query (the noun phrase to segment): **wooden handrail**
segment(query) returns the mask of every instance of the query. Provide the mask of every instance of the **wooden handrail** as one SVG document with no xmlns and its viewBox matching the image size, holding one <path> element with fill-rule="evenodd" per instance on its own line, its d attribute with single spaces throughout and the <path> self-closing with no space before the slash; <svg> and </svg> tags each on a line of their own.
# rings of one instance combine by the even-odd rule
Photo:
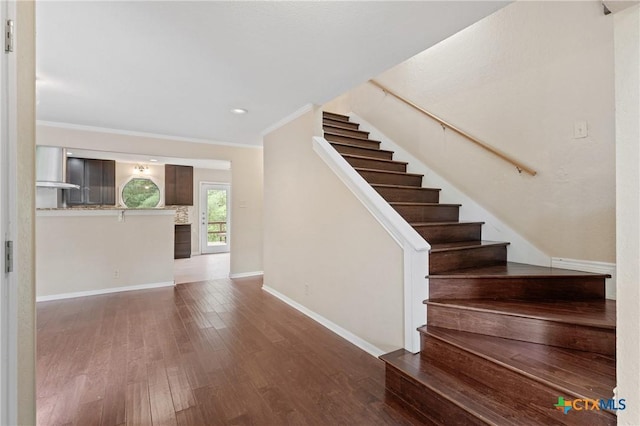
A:
<svg viewBox="0 0 640 426">
<path fill-rule="evenodd" d="M 537 172 L 513 159 L 507 155 L 485 143 L 479 140 L 473 136 L 449 123 L 405 98 L 395 93 L 391 90 L 376 81 L 372 79 L 369 82 L 383 91 L 391 95 L 406 104 L 441 124 L 442 126 L 450 129 L 464 137 L 484 149 L 515 166 L 519 173 L 523 171 L 534 177 L 537 173 Z"/>
</svg>

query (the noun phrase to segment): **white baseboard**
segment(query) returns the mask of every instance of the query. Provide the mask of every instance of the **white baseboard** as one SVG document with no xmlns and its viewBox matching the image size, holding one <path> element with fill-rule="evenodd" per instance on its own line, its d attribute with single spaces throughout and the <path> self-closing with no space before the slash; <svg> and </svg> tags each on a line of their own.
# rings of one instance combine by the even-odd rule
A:
<svg viewBox="0 0 640 426">
<path fill-rule="evenodd" d="M 559 258 L 551 258 L 551 266 L 559 268 L 579 271 L 611 275 L 611 278 L 606 280 L 606 298 L 609 299 L 616 300 L 616 264 L 612 263 L 593 261 Z"/>
<path fill-rule="evenodd" d="M 107 288 L 103 289 L 86 291 L 67 293 L 43 296 L 39 296 L 36 298 L 36 302 L 40 302 L 74 298 L 99 295 L 121 292 L 140 290 L 159 288 L 164 287 L 175 286 L 175 281 L 169 281 L 167 282 L 153 283 L 130 286 Z"/>
<path fill-rule="evenodd" d="M 385 353 L 384 351 L 359 337 L 322 316 L 312 311 L 269 286 L 263 286 L 263 290 L 276 297 L 305 315 L 309 317 L 346 340 L 373 356 L 377 358 Z"/>
<path fill-rule="evenodd" d="M 229 274 L 229 278 L 233 279 L 240 278 L 247 278 L 252 277 L 261 276 L 265 273 L 262 271 L 252 271 L 252 272 Z"/>
</svg>

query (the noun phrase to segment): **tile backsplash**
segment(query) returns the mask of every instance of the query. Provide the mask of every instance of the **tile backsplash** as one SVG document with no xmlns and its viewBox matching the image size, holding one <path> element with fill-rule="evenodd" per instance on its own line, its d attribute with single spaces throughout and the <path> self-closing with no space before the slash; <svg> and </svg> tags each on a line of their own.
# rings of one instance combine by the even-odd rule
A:
<svg viewBox="0 0 640 426">
<path fill-rule="evenodd" d="M 175 209 L 175 223 L 178 224 L 185 224 L 190 223 L 190 206 L 176 206 Z"/>
</svg>

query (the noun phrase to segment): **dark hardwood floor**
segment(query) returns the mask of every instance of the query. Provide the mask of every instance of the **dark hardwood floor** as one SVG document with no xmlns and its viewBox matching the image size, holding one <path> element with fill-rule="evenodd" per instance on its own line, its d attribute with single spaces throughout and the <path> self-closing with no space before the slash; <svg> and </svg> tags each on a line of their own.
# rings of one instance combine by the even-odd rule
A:
<svg viewBox="0 0 640 426">
<path fill-rule="evenodd" d="M 385 397 L 383 363 L 261 290 L 261 279 L 221 280 L 182 284 L 175 287 L 38 303 L 38 321 L 37 387 L 38 425 L 74 424 L 79 425 L 214 425 L 218 424 L 293 425 L 335 425 L 422 424 L 421 420 Z"/>
</svg>

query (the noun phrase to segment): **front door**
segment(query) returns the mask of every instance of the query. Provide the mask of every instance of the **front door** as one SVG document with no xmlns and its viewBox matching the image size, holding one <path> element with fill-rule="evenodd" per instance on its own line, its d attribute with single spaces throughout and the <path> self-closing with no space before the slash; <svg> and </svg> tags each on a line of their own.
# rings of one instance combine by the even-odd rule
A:
<svg viewBox="0 0 640 426">
<path fill-rule="evenodd" d="M 201 254 L 229 252 L 230 230 L 229 222 L 230 192 L 230 185 L 226 184 L 218 184 L 202 183 L 200 191 L 200 224 Z"/>
</svg>

